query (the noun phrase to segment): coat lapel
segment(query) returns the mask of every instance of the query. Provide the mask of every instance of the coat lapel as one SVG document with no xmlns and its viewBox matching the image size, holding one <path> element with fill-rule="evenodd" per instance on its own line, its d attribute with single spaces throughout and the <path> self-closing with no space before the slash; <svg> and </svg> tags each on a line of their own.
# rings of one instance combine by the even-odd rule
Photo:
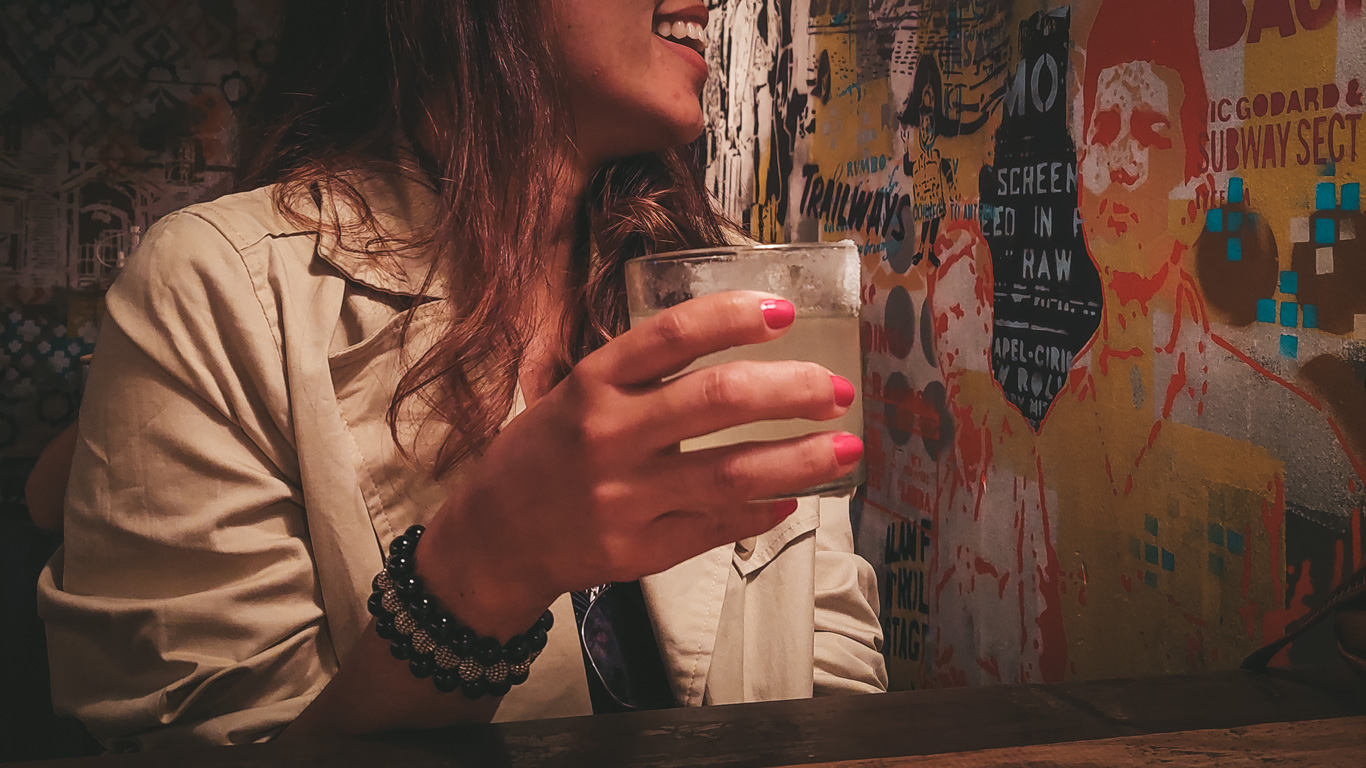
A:
<svg viewBox="0 0 1366 768">
<path fill-rule="evenodd" d="M 735 546 L 728 544 L 706 552 L 661 573 L 640 579 L 643 594 L 652 619 L 657 639 L 676 699 L 684 706 L 698 706 L 702 704 L 717 637 L 719 622 Z"/>
</svg>

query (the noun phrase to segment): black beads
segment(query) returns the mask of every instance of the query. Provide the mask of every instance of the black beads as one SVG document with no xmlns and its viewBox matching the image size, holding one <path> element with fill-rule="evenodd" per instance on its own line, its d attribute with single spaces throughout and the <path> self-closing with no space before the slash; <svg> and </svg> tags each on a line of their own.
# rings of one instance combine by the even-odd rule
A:
<svg viewBox="0 0 1366 768">
<path fill-rule="evenodd" d="M 459 628 L 458 622 L 449 614 L 439 610 L 427 620 L 427 628 L 432 638 L 439 644 L 443 644 L 449 641 Z"/>
<path fill-rule="evenodd" d="M 436 669 L 435 661 L 430 656 L 415 656 L 409 660 L 410 672 L 417 678 L 424 679 L 432 675 Z"/>
<path fill-rule="evenodd" d="M 422 583 L 419 577 L 409 574 L 404 574 L 392 578 L 394 590 L 401 598 L 410 599 L 421 594 L 422 587 Z"/>
<path fill-rule="evenodd" d="M 433 676 L 433 681 L 436 688 L 443 693 L 448 693 L 462 687 L 462 681 L 458 674 L 455 670 L 439 670 Z"/>
<path fill-rule="evenodd" d="M 503 653 L 501 644 L 496 640 L 492 638 L 480 638 L 475 645 L 473 657 L 480 665 L 487 667 L 495 664 L 502 660 Z"/>
<path fill-rule="evenodd" d="M 425 623 L 437 610 L 437 606 L 435 602 L 431 597 L 422 594 L 418 594 L 410 599 L 407 606 L 409 612 L 415 620 L 421 623 Z"/>
<path fill-rule="evenodd" d="M 513 637 L 504 648 L 504 654 L 506 661 L 512 664 L 517 664 L 522 662 L 529 658 L 531 651 L 530 643 L 524 634 Z"/>
<path fill-rule="evenodd" d="M 411 574 L 415 563 L 414 558 L 410 555 L 402 555 L 389 558 L 386 568 L 390 576 L 397 582 L 397 578 L 401 576 Z"/>
<path fill-rule="evenodd" d="M 495 638 L 481 637 L 441 608 L 433 597 L 425 593 L 422 580 L 415 575 L 417 546 L 425 530 L 422 526 L 413 526 L 390 543 L 385 567 L 372 581 L 373 593 L 367 600 L 367 610 L 375 616 L 376 634 L 388 641 L 391 655 L 406 662 L 411 674 L 420 679 L 431 678 L 438 691 L 449 692 L 459 689 L 473 700 L 486 695 L 501 696 L 528 679 L 530 663 L 546 645 L 548 632 L 553 625 L 554 617 L 548 610 L 525 632 L 502 644 Z"/>
<path fill-rule="evenodd" d="M 460 627 L 455 632 L 450 641 L 450 647 L 458 656 L 467 657 L 471 655 L 476 637 L 471 629 L 464 627 Z"/>
<path fill-rule="evenodd" d="M 401 536 L 394 539 L 390 545 L 389 552 L 391 557 L 406 556 L 412 555 L 415 548 L 415 542 L 411 539 L 405 536 Z"/>
<path fill-rule="evenodd" d="M 385 615 L 379 617 L 376 622 L 376 633 L 382 638 L 388 640 L 396 639 L 399 635 L 395 626 L 393 616 Z"/>
</svg>

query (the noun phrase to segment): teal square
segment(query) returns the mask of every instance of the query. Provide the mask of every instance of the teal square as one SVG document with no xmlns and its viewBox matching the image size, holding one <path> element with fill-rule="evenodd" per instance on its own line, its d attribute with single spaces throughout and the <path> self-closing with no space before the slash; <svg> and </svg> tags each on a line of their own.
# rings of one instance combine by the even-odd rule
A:
<svg viewBox="0 0 1366 768">
<path fill-rule="evenodd" d="M 1153 588 L 1157 588 L 1157 574 L 1152 571 L 1145 571 L 1144 576 L 1144 582 L 1146 586 Z"/>
<path fill-rule="evenodd" d="M 1208 558 L 1208 569 L 1210 574 L 1222 578 L 1225 571 L 1224 559 L 1222 555 L 1215 553 L 1209 553 Z"/>
<path fill-rule="evenodd" d="M 1135 536 L 1129 536 L 1129 547 L 1131 555 L 1136 559 L 1142 559 L 1141 544 L 1140 542 Z"/>
<path fill-rule="evenodd" d="M 1293 294 L 1298 294 L 1298 273 L 1293 271 L 1280 271 L 1279 288 L 1282 293 Z"/>
<path fill-rule="evenodd" d="M 1244 554 L 1245 549 L 1244 542 L 1244 538 L 1242 534 L 1235 531 L 1229 530 L 1227 533 L 1227 548 L 1230 553 L 1240 556 Z"/>
<path fill-rule="evenodd" d="M 1233 262 L 1242 261 L 1242 256 L 1241 239 L 1237 237 L 1230 237 L 1227 242 L 1227 250 L 1226 255 L 1228 261 Z"/>
<path fill-rule="evenodd" d="M 1355 182 L 1354 183 L 1344 184 L 1341 191 L 1341 210 L 1357 211 L 1361 210 L 1360 197 L 1360 184 Z"/>
<path fill-rule="evenodd" d="M 1144 558 L 1147 563 L 1155 565 L 1159 563 L 1159 549 L 1156 545 L 1148 544 L 1145 547 L 1145 556 Z"/>
<path fill-rule="evenodd" d="M 1323 245 L 1330 245 L 1334 243 L 1336 238 L 1335 220 L 1328 218 L 1316 218 L 1314 224 L 1315 240 L 1316 244 Z"/>
<path fill-rule="evenodd" d="M 1224 530 L 1221 524 L 1211 523 L 1208 527 L 1208 541 L 1217 546 L 1224 546 Z"/>
<path fill-rule="evenodd" d="M 1223 231 L 1224 222 L 1223 209 L 1212 209 L 1207 212 L 1206 223 L 1206 227 L 1207 231 L 1217 233 Z"/>
<path fill-rule="evenodd" d="M 1175 560 L 1174 553 L 1162 548 L 1161 553 L 1161 566 L 1164 571 L 1173 572 Z"/>
<path fill-rule="evenodd" d="M 1301 306 L 1303 315 L 1302 324 L 1304 328 L 1318 328 L 1318 324 L 1317 309 L 1316 305 L 1310 304 L 1305 304 Z"/>
<path fill-rule="evenodd" d="M 1233 211 L 1227 214 L 1227 227 L 1230 232 L 1237 231 L 1242 227 L 1243 219 L 1243 212 Z"/>
<path fill-rule="evenodd" d="M 1244 181 L 1239 177 L 1234 177 L 1229 180 L 1228 195 L 1229 202 L 1237 203 L 1242 202 L 1244 197 Z"/>
<path fill-rule="evenodd" d="M 1283 334 L 1280 338 L 1280 354 L 1284 357 L 1294 359 L 1298 358 L 1298 341 L 1297 337 Z"/>
<path fill-rule="evenodd" d="M 1293 328 L 1298 326 L 1298 304 L 1295 302 L 1282 302 L 1280 305 L 1280 323 L 1282 327 Z"/>
<path fill-rule="evenodd" d="M 1276 308 L 1277 302 L 1273 299 L 1259 299 L 1257 303 L 1257 321 L 1267 323 L 1274 323 L 1276 320 Z"/>
<path fill-rule="evenodd" d="M 1336 185 L 1331 182 L 1321 182 L 1316 185 L 1316 208 L 1319 210 L 1333 210 L 1337 208 L 1337 194 Z"/>
<path fill-rule="evenodd" d="M 1144 528 L 1150 534 L 1156 536 L 1158 533 L 1158 522 L 1157 518 L 1151 515 L 1145 515 Z"/>
</svg>

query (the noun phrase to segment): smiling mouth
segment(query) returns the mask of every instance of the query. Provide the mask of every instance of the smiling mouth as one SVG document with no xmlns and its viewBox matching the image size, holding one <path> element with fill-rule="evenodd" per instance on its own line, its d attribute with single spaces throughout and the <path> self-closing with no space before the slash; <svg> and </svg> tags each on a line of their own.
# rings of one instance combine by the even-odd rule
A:
<svg viewBox="0 0 1366 768">
<path fill-rule="evenodd" d="M 656 23 L 655 34 L 669 42 L 685 46 L 705 57 L 706 44 L 705 35 L 705 26 L 692 21 L 676 20 L 661 20 Z"/>
</svg>

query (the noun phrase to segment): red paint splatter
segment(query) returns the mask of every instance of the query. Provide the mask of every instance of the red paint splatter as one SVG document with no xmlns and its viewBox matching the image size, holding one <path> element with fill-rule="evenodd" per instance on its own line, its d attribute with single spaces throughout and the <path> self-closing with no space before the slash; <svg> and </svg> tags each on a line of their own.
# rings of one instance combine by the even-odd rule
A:
<svg viewBox="0 0 1366 768">
<path fill-rule="evenodd" d="M 936 587 L 935 592 L 937 601 L 942 595 L 943 590 L 945 589 L 956 571 L 956 565 L 953 565 L 946 569 Z"/>
<path fill-rule="evenodd" d="M 1126 496 L 1131 494 L 1133 486 L 1133 476 L 1129 474 L 1126 478 L 1124 486 L 1124 493 Z"/>
<path fill-rule="evenodd" d="M 998 599 L 1003 598 L 1007 585 L 1011 577 L 1011 573 L 1004 573 L 1000 578 L 998 582 Z"/>
<path fill-rule="evenodd" d="M 1102 374 L 1105 375 L 1109 373 L 1109 359 L 1114 358 L 1122 361 L 1133 358 L 1140 357 L 1144 354 L 1140 349 L 1135 347 L 1127 350 L 1118 350 L 1105 345 L 1101 350 L 1099 362 Z"/>
<path fill-rule="evenodd" d="M 1120 574 L 1120 583 L 1122 588 L 1127 593 L 1132 593 L 1133 583 L 1132 579 L 1127 574 Z"/>
<path fill-rule="evenodd" d="M 1143 314 L 1148 315 L 1148 305 L 1166 281 L 1171 265 L 1167 263 L 1153 275 L 1148 277 L 1132 272 L 1115 271 L 1111 273 L 1110 286 L 1118 299 L 1121 307 L 1129 303 L 1137 302 Z"/>
<path fill-rule="evenodd" d="M 1002 680 L 998 664 L 994 658 L 985 658 L 979 657 L 976 661 L 978 666 L 988 675 L 999 682 Z"/>
<path fill-rule="evenodd" d="M 995 566 L 980 556 L 975 558 L 974 567 L 977 573 L 985 575 L 989 574 L 993 577 L 999 577 L 999 573 Z"/>
<path fill-rule="evenodd" d="M 1167 392 L 1162 414 L 1164 419 L 1170 418 L 1175 401 L 1182 388 L 1186 386 L 1186 357 L 1184 352 L 1178 356 L 1177 369 L 1171 379 Z"/>
<path fill-rule="evenodd" d="M 1140 465 L 1147 451 L 1153 447 L 1157 438 L 1161 431 L 1162 427 L 1165 422 L 1157 421 L 1150 430 L 1145 446 L 1140 449 L 1135 459 L 1134 464 L 1136 468 Z"/>
<path fill-rule="evenodd" d="M 1293 594 L 1286 608 L 1274 608 L 1266 611 L 1262 619 L 1262 633 L 1261 642 L 1270 643 L 1283 635 L 1286 627 L 1295 620 L 1307 614 L 1310 609 L 1306 601 L 1312 593 L 1312 586 L 1310 576 L 1310 562 L 1307 558 L 1300 566 L 1299 575 L 1295 582 Z M 1273 660 L 1272 664 L 1283 665 L 1286 659 L 1286 649 L 1283 649 Z"/>
</svg>

